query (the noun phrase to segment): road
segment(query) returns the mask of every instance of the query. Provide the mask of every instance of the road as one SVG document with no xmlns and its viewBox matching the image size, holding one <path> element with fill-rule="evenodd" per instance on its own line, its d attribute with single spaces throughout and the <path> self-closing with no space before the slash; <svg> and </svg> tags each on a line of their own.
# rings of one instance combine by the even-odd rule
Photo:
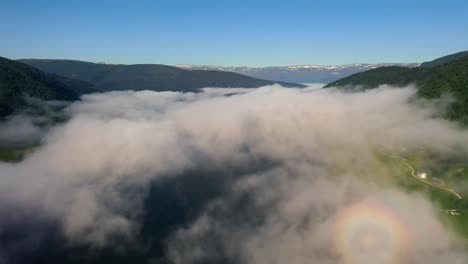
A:
<svg viewBox="0 0 468 264">
<path fill-rule="evenodd" d="M 423 179 L 419 177 L 415 174 L 415 169 L 409 164 L 407 160 L 399 156 L 393 155 L 390 156 L 398 160 L 407 167 L 410 171 L 412 176 L 418 180 L 435 188 L 436 188 L 449 192 L 454 195 L 459 199 L 462 199 L 461 195 L 456 192 L 452 189 L 449 189 L 439 184 L 436 184 L 432 182 L 429 180 Z"/>
</svg>

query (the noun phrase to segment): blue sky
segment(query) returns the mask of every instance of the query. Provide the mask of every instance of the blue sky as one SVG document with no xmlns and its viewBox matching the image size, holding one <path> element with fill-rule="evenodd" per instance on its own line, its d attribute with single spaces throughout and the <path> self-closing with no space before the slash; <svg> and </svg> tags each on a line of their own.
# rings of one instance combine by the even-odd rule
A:
<svg viewBox="0 0 468 264">
<path fill-rule="evenodd" d="M 407 0 L 388 1 L 384 0 L 305 1 L 293 0 L 284 1 L 176 0 L 88 0 L 74 1 L 12 0 L 0 2 L 2 17 L 0 25 L 0 56 L 14 59 L 23 58 L 61 58 L 129 64 L 141 63 L 182 64 L 203 64 L 233 66 L 245 65 L 250 66 L 311 64 L 331 65 L 362 62 L 420 62 L 463 50 L 468 50 L 468 0 L 415 1 Z"/>
</svg>

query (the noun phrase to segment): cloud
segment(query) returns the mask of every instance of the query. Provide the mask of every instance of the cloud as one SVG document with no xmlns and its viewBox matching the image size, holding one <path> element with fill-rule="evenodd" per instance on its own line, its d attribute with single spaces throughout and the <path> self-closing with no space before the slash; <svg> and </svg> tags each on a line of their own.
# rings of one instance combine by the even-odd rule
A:
<svg viewBox="0 0 468 264">
<path fill-rule="evenodd" d="M 394 189 L 381 189 L 357 179 L 345 183 L 330 180 L 317 175 L 327 175 L 319 170 L 299 169 L 290 168 L 286 171 L 275 170 L 262 175 L 256 175 L 239 184 L 231 195 L 212 203 L 208 210 L 188 228 L 180 229 L 172 238 L 169 244 L 171 260 L 177 263 L 203 263 L 233 261 L 237 263 L 292 263 L 296 264 L 309 263 L 434 263 L 465 263 L 468 257 L 464 251 L 461 240 L 440 223 L 432 204 L 424 197 L 407 193 Z"/>
<path fill-rule="evenodd" d="M 16 116 L 11 116 L 6 120 L 0 123 L 0 147 L 14 147 L 18 146 L 34 144 L 40 140 L 44 133 L 43 129 L 36 125 L 33 117 L 25 115 L 14 115 Z"/>
<path fill-rule="evenodd" d="M 307 86 L 306 88 L 311 90 L 316 89 L 320 89 L 326 85 L 326 83 L 305 83 L 303 84 Z"/>
<path fill-rule="evenodd" d="M 188 204 L 186 222 L 171 228 L 167 236 L 157 237 L 167 250 L 167 257 L 177 263 L 193 263 L 211 260 L 247 263 L 311 263 L 335 263 L 368 257 L 377 261 L 396 258 L 404 263 L 456 263 L 467 258 L 456 249 L 458 237 L 440 223 L 430 202 L 423 196 L 408 193 L 397 188 L 391 172 L 387 170 L 377 154 L 380 149 L 391 150 L 427 148 L 447 155 L 467 155 L 468 133 L 453 123 L 434 117 L 436 109 L 430 103 L 413 100 L 415 87 L 397 89 L 386 86 L 370 91 L 358 93 L 344 93 L 334 89 L 286 89 L 279 86 L 269 86 L 256 89 L 205 89 L 200 93 L 132 91 L 87 95 L 66 109 L 71 119 L 50 130 L 43 140 L 43 145 L 22 162 L 14 164 L 0 163 L 0 199 L 3 213 L 18 207 L 40 211 L 45 217 L 58 223 L 64 235 L 69 241 L 100 246 L 114 245 L 117 237 L 131 240 L 137 238 L 146 222 L 148 198 L 154 206 L 165 205 L 167 201 L 152 192 L 151 187 L 182 179 L 184 190 L 175 183 L 173 192 L 182 193 L 181 204 Z M 382 218 L 368 224 L 375 229 L 356 227 L 345 223 L 333 240 L 334 226 L 353 207 L 358 213 L 361 209 L 372 216 L 382 210 Z M 370 234 L 355 247 L 353 235 Z M 375 241 L 384 243 L 379 254 L 375 253 Z M 400 248 L 396 240 L 407 239 L 407 246 Z M 172 188 L 161 187 L 161 193 Z"/>
</svg>

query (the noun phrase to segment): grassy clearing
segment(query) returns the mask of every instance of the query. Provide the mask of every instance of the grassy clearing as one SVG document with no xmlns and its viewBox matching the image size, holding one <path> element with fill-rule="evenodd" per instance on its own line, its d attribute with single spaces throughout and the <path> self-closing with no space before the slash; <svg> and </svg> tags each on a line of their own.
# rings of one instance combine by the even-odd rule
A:
<svg viewBox="0 0 468 264">
<path fill-rule="evenodd" d="M 417 192 L 422 193 L 428 197 L 440 210 L 439 214 L 441 221 L 452 228 L 459 235 L 467 239 L 467 247 L 468 245 L 468 160 L 463 157 L 447 157 L 428 150 L 418 150 L 416 151 L 408 151 L 401 155 L 414 169 L 416 174 L 421 173 L 426 173 L 427 177 L 427 181 L 435 183 L 448 189 L 452 189 L 457 193 L 461 195 L 462 199 L 447 191 L 427 184 L 411 175 L 411 172 L 406 165 L 390 155 L 378 153 L 379 159 L 391 173 L 395 180 L 397 185 L 410 192 Z M 451 214 L 449 210 L 454 210 L 455 214 Z"/>
<path fill-rule="evenodd" d="M 9 148 L 0 148 L 0 161 L 7 162 L 18 162 L 22 160 L 29 154 L 33 152 L 36 147 L 37 146 L 25 146 L 27 147 Z"/>
</svg>

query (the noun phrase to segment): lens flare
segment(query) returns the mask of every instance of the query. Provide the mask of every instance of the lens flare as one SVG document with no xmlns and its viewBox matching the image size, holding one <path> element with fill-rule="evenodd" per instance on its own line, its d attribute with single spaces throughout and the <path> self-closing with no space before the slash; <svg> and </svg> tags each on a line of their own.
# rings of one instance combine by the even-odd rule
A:
<svg viewBox="0 0 468 264">
<path fill-rule="evenodd" d="M 340 210 L 332 227 L 332 253 L 340 259 L 343 264 L 373 263 L 386 264 L 399 264 L 404 263 L 405 257 L 411 245 L 412 236 L 406 220 L 398 213 L 396 201 L 383 201 L 372 199 L 368 199 L 341 210 Z"/>
</svg>

